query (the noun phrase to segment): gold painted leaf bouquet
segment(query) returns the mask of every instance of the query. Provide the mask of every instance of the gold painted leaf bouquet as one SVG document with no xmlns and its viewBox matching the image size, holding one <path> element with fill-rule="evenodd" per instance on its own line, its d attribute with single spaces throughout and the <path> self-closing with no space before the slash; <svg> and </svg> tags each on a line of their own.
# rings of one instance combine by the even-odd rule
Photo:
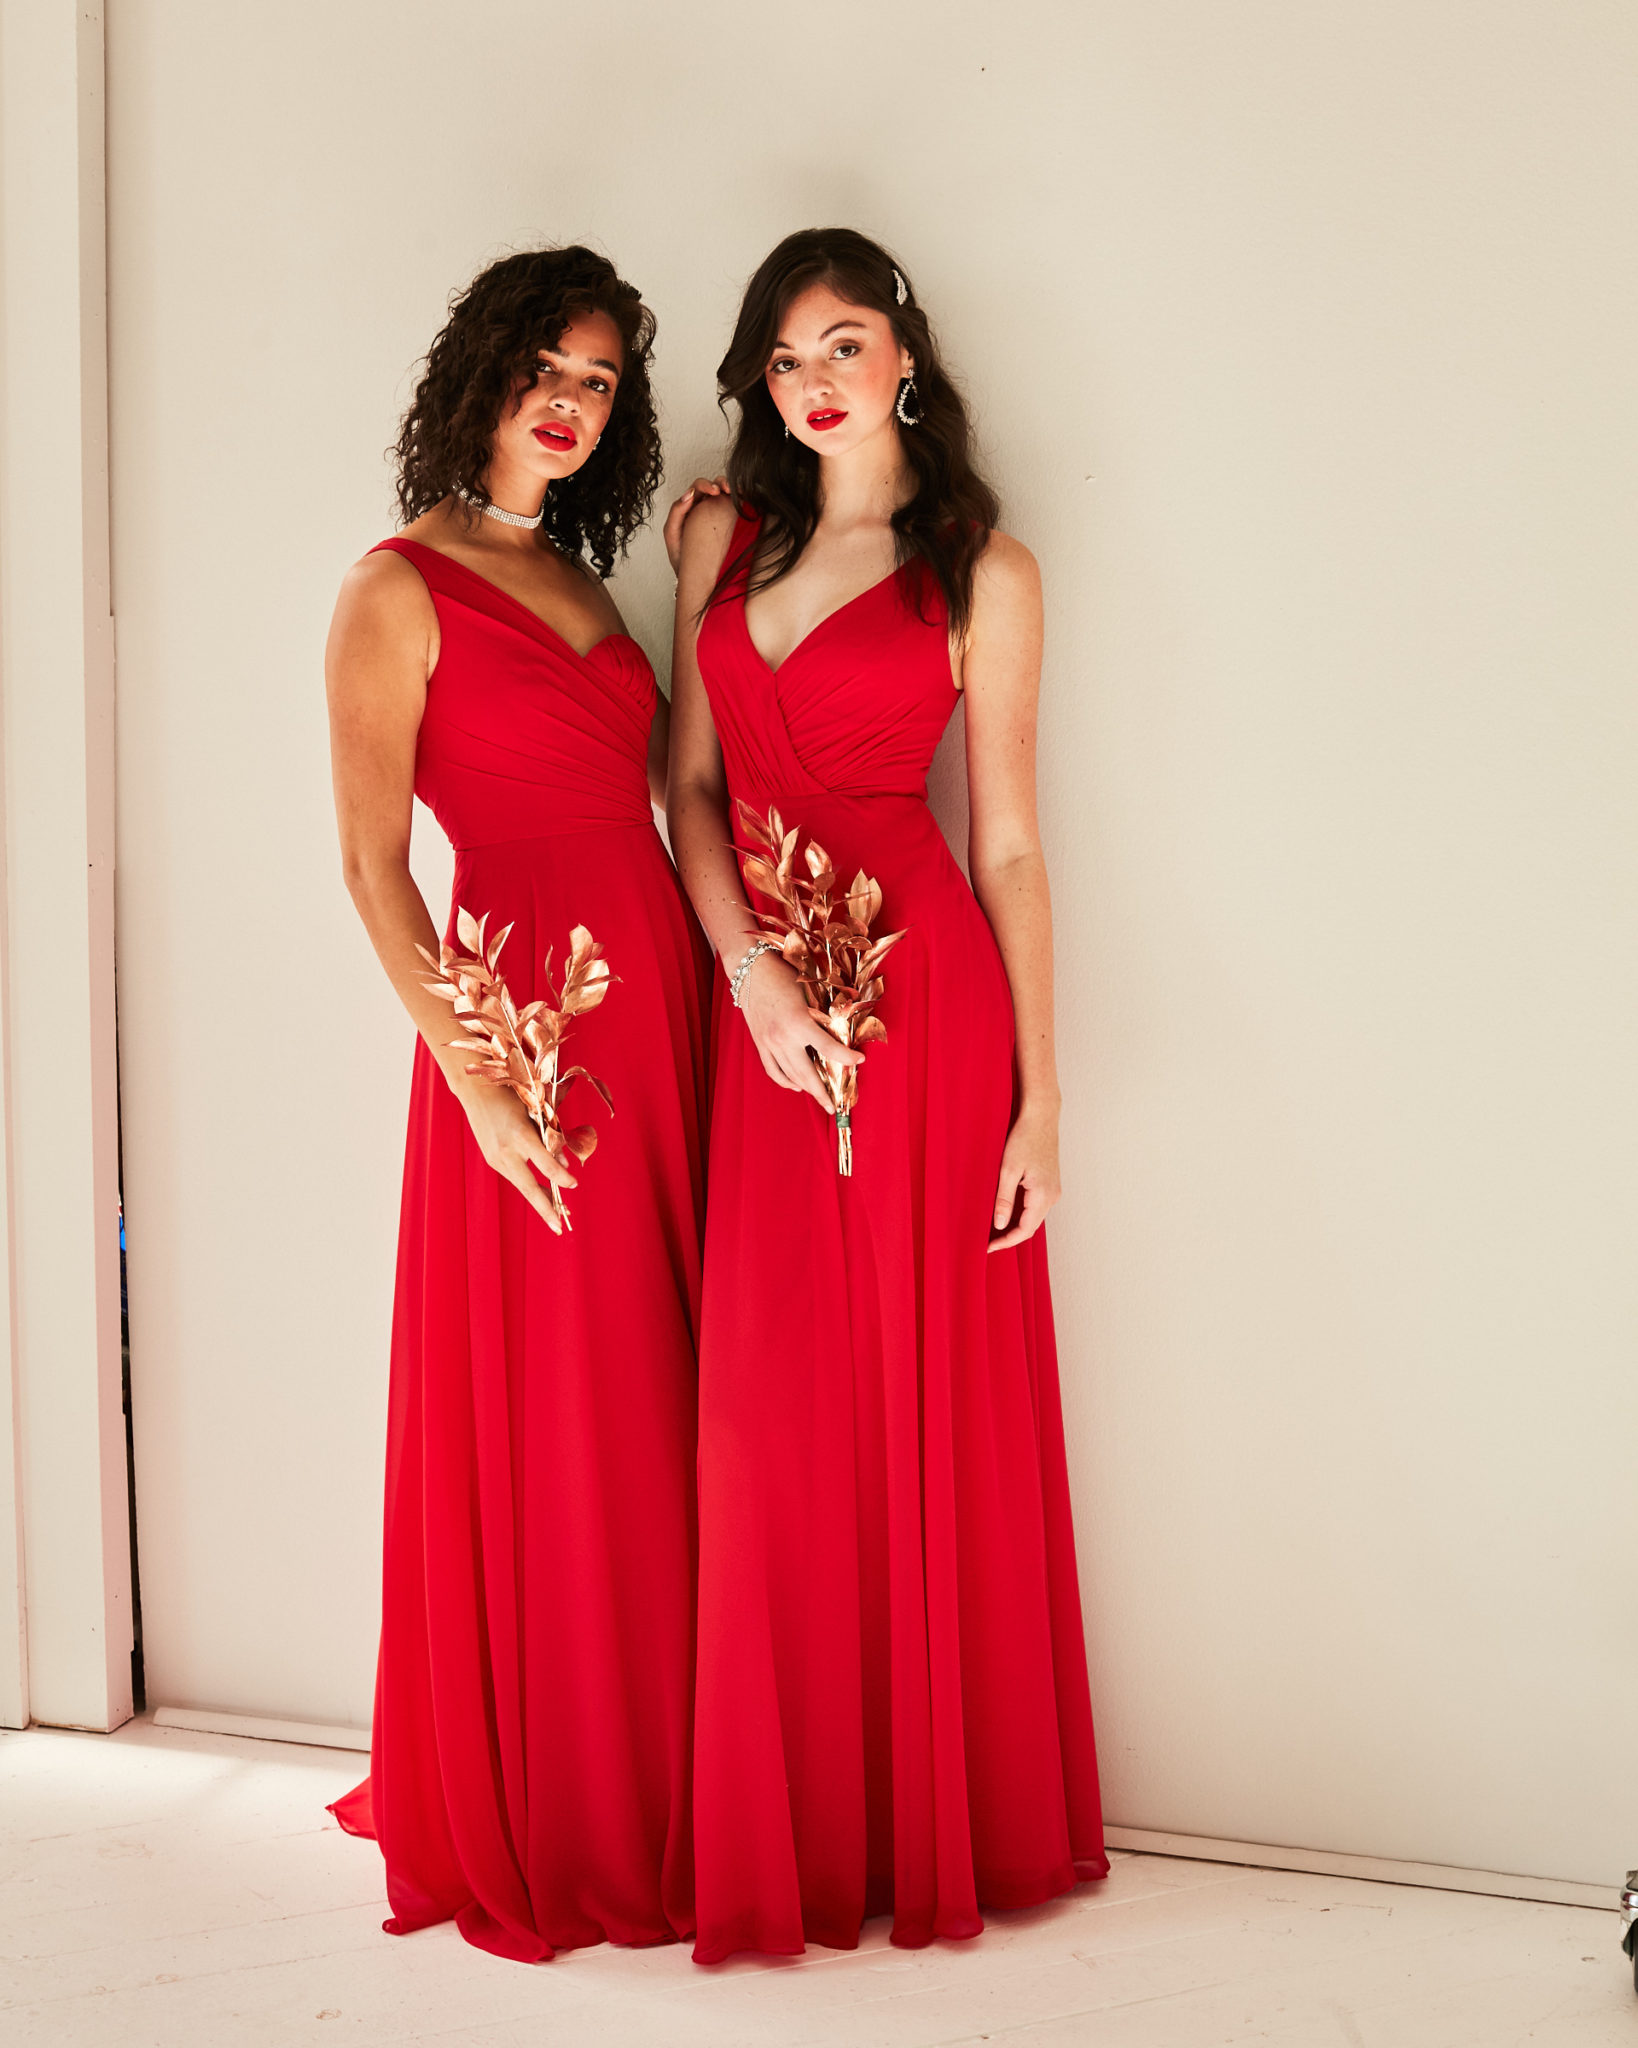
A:
<svg viewBox="0 0 1638 2048">
<path fill-rule="evenodd" d="M 582 1066 L 560 1067 L 562 1045 L 572 1019 L 601 1005 L 612 978 L 602 950 L 583 925 L 573 928 L 560 992 L 552 990 L 550 950 L 544 963 L 542 983 L 552 1000 L 538 1000 L 519 1010 L 497 965 L 512 924 L 486 941 L 487 914 L 479 921 L 461 907 L 457 911 L 457 935 L 467 954 L 444 943 L 436 960 L 423 946 L 416 948 L 438 978 L 424 982 L 429 991 L 450 1002 L 465 1036 L 448 1042 L 450 1047 L 481 1055 L 464 1072 L 517 1093 L 549 1153 L 561 1163 L 587 1160 L 598 1142 L 598 1131 L 590 1123 L 566 1128 L 561 1113 L 564 1096 L 576 1080 L 584 1080 L 613 1112 L 609 1087 Z M 559 1188 L 547 1182 L 548 1223 L 555 1235 L 572 1226 Z"/>
<path fill-rule="evenodd" d="M 842 892 L 829 853 L 810 837 L 801 847 L 802 827 L 786 827 L 777 808 L 761 814 L 741 800 L 736 806 L 739 824 L 752 844 L 740 848 L 746 884 L 777 907 L 753 913 L 800 979 L 804 998 L 817 1023 L 845 1047 L 886 1041 L 886 1028 L 875 1012 L 885 990 L 880 970 L 889 951 L 905 934 L 903 930 L 873 937 L 870 928 L 884 901 L 879 884 L 861 869 Z M 836 1120 L 839 1174 L 852 1175 L 852 1114 L 857 1102 L 858 1067 L 828 1060 L 810 1049 Z"/>
</svg>

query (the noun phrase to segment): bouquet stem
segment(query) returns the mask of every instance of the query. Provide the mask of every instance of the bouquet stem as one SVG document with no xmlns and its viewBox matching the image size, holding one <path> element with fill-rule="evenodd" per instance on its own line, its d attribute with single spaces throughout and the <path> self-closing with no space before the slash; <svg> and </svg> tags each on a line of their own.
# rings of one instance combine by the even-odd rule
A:
<svg viewBox="0 0 1638 2048">
<path fill-rule="evenodd" d="M 853 1070 L 824 1059 L 822 1055 L 809 1049 L 830 1103 L 837 1136 L 838 1174 L 850 1178 L 853 1171 L 853 1148 L 851 1126 L 851 1115 L 857 1099 L 857 1083 L 851 1079 Z"/>
<path fill-rule="evenodd" d="M 553 1227 L 560 1232 L 566 1229 L 572 1231 L 572 1223 L 560 1190 L 554 1182 L 545 1181 L 541 1178 L 549 1208 L 555 1221 Z M 548 1128 L 542 1112 L 531 1112 L 531 1119 L 544 1145 L 551 1149 L 548 1137 Z"/>
</svg>

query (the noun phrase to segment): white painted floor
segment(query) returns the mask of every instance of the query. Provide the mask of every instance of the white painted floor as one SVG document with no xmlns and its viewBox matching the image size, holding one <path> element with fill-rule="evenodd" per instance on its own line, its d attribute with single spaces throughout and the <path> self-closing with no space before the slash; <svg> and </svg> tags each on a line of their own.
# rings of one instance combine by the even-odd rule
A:
<svg viewBox="0 0 1638 2048">
<path fill-rule="evenodd" d="M 989 2041 L 1011 2048 L 1217 2048 L 1250 2042 L 1312 2048 L 1638 2048 L 1638 2004 L 1612 1913 L 1134 1855 L 1119 1856 L 1110 1880 L 1043 1909 L 995 1917 L 979 1942 L 896 1952 L 876 1921 L 859 1952 L 698 1969 L 683 1950 L 585 1950 L 532 1969 L 477 1954 L 446 1927 L 402 1939 L 386 1937 L 379 1852 L 335 1829 L 322 1807 L 362 1773 L 362 1757 L 135 1725 L 110 1738 L 37 1731 L 0 1737 L 0 2038 L 8 2048 L 239 2048 L 422 2042 L 494 2048 L 952 2048 Z"/>
</svg>

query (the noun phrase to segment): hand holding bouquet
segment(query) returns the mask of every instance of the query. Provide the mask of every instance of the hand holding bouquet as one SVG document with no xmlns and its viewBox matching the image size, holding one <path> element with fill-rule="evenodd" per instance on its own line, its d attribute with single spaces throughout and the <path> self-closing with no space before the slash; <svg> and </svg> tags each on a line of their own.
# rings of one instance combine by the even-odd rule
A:
<svg viewBox="0 0 1638 2048">
<path fill-rule="evenodd" d="M 841 896 L 829 853 L 810 837 L 798 861 L 801 827 L 787 828 L 777 808 L 761 814 L 741 800 L 736 806 L 739 823 L 751 844 L 741 848 L 746 885 L 778 907 L 756 913 L 759 924 L 798 976 L 806 1003 L 816 1022 L 843 1046 L 854 1047 L 886 1040 L 886 1028 L 874 1012 L 885 990 L 879 968 L 903 930 L 872 938 L 870 926 L 882 908 L 882 889 L 861 869 Z M 858 1087 L 856 1066 L 813 1055 L 837 1124 L 839 1174 L 852 1173 L 852 1118 Z"/>
<path fill-rule="evenodd" d="M 575 1079 L 587 1081 L 613 1113 L 613 1100 L 606 1085 L 580 1065 L 559 1070 L 561 1048 L 571 1019 L 600 1005 L 612 978 L 601 948 L 583 925 L 573 928 L 561 992 L 553 995 L 550 951 L 543 967 L 543 984 L 553 1001 L 540 1000 L 518 1010 L 497 967 L 511 924 L 486 942 L 487 916 L 477 921 L 463 908 L 457 910 L 457 934 L 467 954 L 445 944 L 436 960 L 423 946 L 416 949 L 438 977 L 423 984 L 433 993 L 449 1001 L 466 1036 L 448 1042 L 451 1047 L 481 1055 L 464 1072 L 517 1093 L 547 1150 L 561 1163 L 588 1159 L 599 1137 L 591 1124 L 565 1128 L 561 1115 L 562 1100 Z M 559 1188 L 549 1183 L 547 1222 L 556 1235 L 572 1226 Z"/>
</svg>

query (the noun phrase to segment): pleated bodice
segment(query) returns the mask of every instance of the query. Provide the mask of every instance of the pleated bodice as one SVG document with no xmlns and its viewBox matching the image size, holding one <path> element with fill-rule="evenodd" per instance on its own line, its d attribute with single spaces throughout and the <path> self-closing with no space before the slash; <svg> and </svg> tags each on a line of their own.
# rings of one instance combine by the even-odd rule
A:
<svg viewBox="0 0 1638 2048">
<path fill-rule="evenodd" d="M 456 851 L 486 844 L 652 822 L 645 755 L 656 702 L 655 676 L 640 646 L 625 633 L 610 634 L 583 655 L 527 607 L 450 555 L 398 536 L 380 545 L 409 559 L 428 586 L 440 623 L 440 653 L 429 683 L 417 749 L 414 793 L 432 810 Z"/>
<path fill-rule="evenodd" d="M 758 522 L 753 515 L 739 522 L 730 551 L 745 558 L 720 601 L 707 614 L 698 633 L 699 659 L 731 788 L 748 800 L 813 795 L 925 797 L 928 767 L 956 703 L 942 597 L 915 565 L 901 567 L 818 623 L 773 670 L 755 647 L 745 619 L 744 587 Z"/>
</svg>

